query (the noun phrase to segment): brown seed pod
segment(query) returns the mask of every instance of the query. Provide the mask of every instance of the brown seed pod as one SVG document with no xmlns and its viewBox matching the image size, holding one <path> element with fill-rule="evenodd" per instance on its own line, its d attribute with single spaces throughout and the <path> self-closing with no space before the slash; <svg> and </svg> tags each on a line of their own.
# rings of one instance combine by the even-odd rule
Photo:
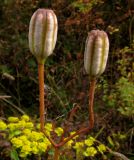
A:
<svg viewBox="0 0 134 160">
<path fill-rule="evenodd" d="M 84 59 L 84 66 L 87 73 L 88 75 L 89 73 L 89 77 L 93 77 L 91 78 L 97 77 L 103 73 L 105 69 L 107 61 L 109 49 L 109 40 L 107 35 L 104 31 L 96 30 L 91 30 L 93 31 L 89 32 L 86 42 L 85 48 Z"/>
<path fill-rule="evenodd" d="M 39 64 L 43 64 L 47 57 L 51 54 L 52 54 L 53 50 L 54 50 L 57 38 L 57 31 L 58 27 L 57 20 L 56 16 L 52 10 L 46 9 L 38 9 L 33 15 L 30 21 L 29 30 L 29 46 L 30 50 L 32 53 L 36 58 Z"/>
</svg>

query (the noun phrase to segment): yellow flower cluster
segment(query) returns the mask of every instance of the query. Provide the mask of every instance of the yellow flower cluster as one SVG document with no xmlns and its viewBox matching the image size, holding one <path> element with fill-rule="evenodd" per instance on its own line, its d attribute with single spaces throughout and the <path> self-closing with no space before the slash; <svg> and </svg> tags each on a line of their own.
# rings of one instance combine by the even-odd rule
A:
<svg viewBox="0 0 134 160">
<path fill-rule="evenodd" d="M 89 137 L 84 141 L 80 142 L 76 142 L 73 148 L 76 150 L 76 154 L 81 154 L 82 152 L 83 156 L 89 157 L 89 156 L 93 157 L 98 153 L 99 153 L 103 154 L 106 150 L 106 146 L 102 144 L 98 145 L 95 149 L 94 144 L 94 143 L 96 140 L 92 137 L 91 136 Z"/>
<path fill-rule="evenodd" d="M 0 130 L 3 130 L 1 131 L 6 130 L 7 126 L 6 123 L 1 120 L 0 121 Z"/>
<path fill-rule="evenodd" d="M 42 132 L 40 132 L 40 124 L 34 125 L 32 121 L 31 123 L 29 116 L 25 115 L 24 115 L 19 118 L 17 117 L 9 117 L 8 120 L 9 123 L 6 124 L 4 121 L 0 120 L 0 130 L 4 130 L 8 131 L 9 137 L 8 137 L 13 147 L 17 152 L 19 156 L 19 157 L 26 158 L 31 155 L 35 154 L 37 155 L 41 155 L 54 147 L 52 145 L 50 142 Z M 102 144 L 98 144 L 100 145 L 96 146 L 97 142 L 98 143 L 93 137 L 89 136 L 86 140 L 82 141 L 78 141 L 78 137 L 80 136 L 76 136 L 70 140 L 64 145 L 63 150 L 65 149 L 69 149 L 73 148 L 76 152 L 76 157 L 80 158 L 78 157 L 84 156 L 89 157 L 89 156 L 93 157 L 98 153 L 99 153 L 103 154 L 106 150 L 106 146 Z M 55 128 L 53 127 L 52 123 L 46 123 L 44 127 L 44 129 L 47 135 L 50 136 L 51 136 L 51 132 L 55 132 L 59 138 L 63 133 L 64 132 L 63 128 L 59 127 Z M 70 136 L 71 135 L 75 134 L 75 132 L 70 132 Z M 63 139 L 65 140 L 68 138 L 67 137 Z"/>
<path fill-rule="evenodd" d="M 98 145 L 100 146 L 97 146 L 98 151 L 102 154 L 104 154 L 102 153 L 106 151 L 106 146 L 102 144 Z"/>
<path fill-rule="evenodd" d="M 26 157 L 29 155 L 33 154 L 37 154 L 41 155 L 42 153 L 46 152 L 47 149 L 51 147 L 51 143 L 49 141 L 44 135 L 44 134 L 38 131 L 35 131 L 34 125 L 33 124 L 30 120 L 30 119 L 27 115 L 23 115 L 20 119 L 16 117 L 9 117 L 8 119 L 9 123 L 7 126 L 7 127 L 9 131 L 9 137 L 11 142 L 13 146 L 18 152 L 20 157 Z M 50 133 L 52 130 L 52 124 L 48 123 L 47 123 L 44 128 L 45 128 L 48 135 L 50 135 Z M 39 125 L 38 126 L 39 128 Z"/>
<path fill-rule="evenodd" d="M 50 136 L 50 133 L 54 130 L 52 128 L 52 124 L 50 123 L 46 123 L 44 128 L 46 132 L 47 135 Z"/>
<path fill-rule="evenodd" d="M 18 122 L 19 120 L 19 118 L 17 117 L 10 117 L 9 116 L 8 121 L 12 123 L 12 122 L 15 123 L 13 122 Z"/>
<path fill-rule="evenodd" d="M 93 145 L 95 140 L 93 137 L 90 137 L 85 140 L 85 144 L 89 147 Z"/>
<path fill-rule="evenodd" d="M 84 143 L 82 142 L 76 142 L 74 147 L 72 147 L 78 151 L 80 150 L 84 147 Z"/>
<path fill-rule="evenodd" d="M 59 127 L 55 129 L 55 133 L 59 136 L 61 136 L 63 133 L 63 129 L 60 127 Z"/>
<path fill-rule="evenodd" d="M 26 128 L 32 129 L 34 125 L 33 124 L 33 123 L 29 121 L 29 117 L 27 115 L 23 115 L 19 121 L 18 117 L 9 117 L 8 120 L 10 122 L 7 126 L 8 129 L 12 132 L 14 132 L 16 130 L 22 130 Z"/>
<path fill-rule="evenodd" d="M 48 147 L 51 147 L 51 143 L 48 140 L 41 132 L 31 131 L 27 129 L 26 129 L 23 131 L 23 135 L 21 135 L 17 137 L 12 138 L 11 141 L 12 144 L 14 148 L 19 149 L 20 153 L 20 157 L 27 157 L 28 155 L 35 154 L 39 154 L 39 155 L 46 151 Z"/>
<path fill-rule="evenodd" d="M 6 125 L 2 120 L 0 123 L 1 129 L 5 129 L 7 128 L 9 132 L 9 138 L 13 147 L 15 148 L 18 153 L 20 157 L 27 157 L 28 155 L 35 154 L 41 155 L 42 153 L 46 152 L 48 148 L 52 148 L 52 146 L 48 139 L 47 139 L 43 133 L 39 132 L 40 126 L 40 124 L 37 124 L 35 128 L 34 125 L 30 120 L 29 116 L 25 115 L 24 115 L 19 118 L 17 117 L 9 117 L 8 120 L 9 123 Z M 52 133 L 53 129 L 52 123 L 46 123 L 44 127 L 45 131 L 48 136 L 51 136 L 51 131 Z M 54 129 L 54 132 L 58 135 L 56 136 L 61 136 L 63 133 L 63 129 L 60 127 L 58 127 Z M 71 146 L 71 140 L 69 143 L 68 141 L 68 145 Z"/>
<path fill-rule="evenodd" d="M 89 156 L 94 157 L 97 153 L 97 149 L 96 151 L 95 147 L 89 147 L 86 149 L 87 150 L 83 152 L 83 155 L 87 157 Z"/>
</svg>

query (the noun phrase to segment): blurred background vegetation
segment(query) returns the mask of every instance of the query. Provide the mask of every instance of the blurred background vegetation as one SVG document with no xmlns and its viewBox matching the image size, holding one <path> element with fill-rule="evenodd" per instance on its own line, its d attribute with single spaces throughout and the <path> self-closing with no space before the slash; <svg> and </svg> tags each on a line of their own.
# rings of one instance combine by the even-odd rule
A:
<svg viewBox="0 0 134 160">
<path fill-rule="evenodd" d="M 108 144 L 115 149 L 125 154 L 130 158 L 134 157 L 134 145 L 132 142 L 134 134 L 134 82 L 133 84 L 134 76 L 134 21 L 134 0 L 128 0 L 60 0 L 1 0 L 0 3 L 0 116 L 4 118 L 8 117 L 10 115 L 18 116 L 24 113 L 34 117 L 39 117 L 38 112 L 38 80 L 37 65 L 36 61 L 30 52 L 28 46 L 28 30 L 30 18 L 35 10 L 39 8 L 49 8 L 53 9 L 58 19 L 58 40 L 53 55 L 49 57 L 45 65 L 45 85 L 44 87 L 46 91 L 45 99 L 45 103 L 47 107 L 47 117 L 48 121 L 55 119 L 59 121 L 59 122 L 66 118 L 68 113 L 73 107 L 77 107 L 78 111 L 74 118 L 76 124 L 80 124 L 87 120 L 87 115 L 89 80 L 85 72 L 83 65 L 83 58 L 85 42 L 88 32 L 93 29 L 101 29 L 107 32 L 110 40 L 110 52 L 107 67 L 105 73 L 98 79 L 98 83 L 96 88 L 95 105 L 95 127 L 92 134 L 95 135 L 99 133 L 98 138 Z M 125 135 L 124 139 L 119 138 L 121 135 Z M 103 130 L 101 134 L 99 130 Z"/>
</svg>

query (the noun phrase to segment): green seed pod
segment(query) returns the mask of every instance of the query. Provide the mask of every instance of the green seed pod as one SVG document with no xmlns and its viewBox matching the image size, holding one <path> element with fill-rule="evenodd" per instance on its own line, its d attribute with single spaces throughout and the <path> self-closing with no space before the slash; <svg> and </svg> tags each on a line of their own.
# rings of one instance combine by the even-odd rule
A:
<svg viewBox="0 0 134 160">
<path fill-rule="evenodd" d="M 104 72 L 106 65 L 108 56 L 109 48 L 109 40 L 107 35 L 104 31 L 96 30 L 91 30 L 93 31 L 89 32 L 86 42 L 85 48 L 84 59 L 84 66 L 86 71 L 89 75 L 89 77 L 95 78 L 99 76 Z"/>
<path fill-rule="evenodd" d="M 45 59 L 51 54 L 52 54 L 53 50 L 54 50 L 57 38 L 57 29 L 58 27 L 57 20 L 56 16 L 52 10 L 46 9 L 38 9 L 33 15 L 30 21 L 29 30 L 29 46 L 30 50 L 32 53 L 36 58 L 39 64 L 44 64 Z"/>
</svg>

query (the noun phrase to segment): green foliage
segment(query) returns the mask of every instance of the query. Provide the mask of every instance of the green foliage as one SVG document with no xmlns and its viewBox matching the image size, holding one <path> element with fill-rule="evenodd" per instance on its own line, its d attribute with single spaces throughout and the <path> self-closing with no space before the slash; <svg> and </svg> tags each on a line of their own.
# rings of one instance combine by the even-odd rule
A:
<svg viewBox="0 0 134 160">
<path fill-rule="evenodd" d="M 133 65 L 133 58 L 132 60 L 134 48 L 132 46 L 132 48 L 125 46 L 123 49 L 119 50 L 116 54 L 118 58 L 117 65 L 118 63 L 117 69 L 121 75 L 121 76 L 129 78 L 131 80 L 132 80 L 134 75 L 133 74 L 133 68 L 134 70 Z M 133 45 L 132 43 L 131 45 Z"/>
<path fill-rule="evenodd" d="M 80 12 L 85 13 L 90 11 L 94 6 L 95 5 L 99 3 L 103 3 L 103 1 L 101 0 L 91 0 L 90 2 L 87 0 L 87 3 L 85 0 L 85 2 L 82 0 L 77 0 L 75 1 L 71 4 L 74 8 L 75 8 L 79 10 Z"/>
<path fill-rule="evenodd" d="M 104 94 L 103 99 L 106 104 L 106 106 L 115 108 L 117 107 L 118 109 L 117 110 L 122 114 L 126 116 L 134 116 L 134 110 L 133 106 L 134 102 L 133 100 L 134 94 L 134 87 L 133 83 L 126 78 L 122 77 L 123 78 L 120 78 L 118 82 L 115 84 L 115 88 L 111 89 L 109 92 L 108 87 L 107 85 L 109 85 L 105 82 L 103 86 L 104 88 Z"/>
<path fill-rule="evenodd" d="M 119 107 L 118 112 L 119 110 L 121 114 L 128 116 L 134 116 L 134 98 L 133 100 L 134 94 L 134 85 L 133 83 L 128 81 L 128 79 L 122 77 L 117 83 L 116 86 L 117 84 L 117 89 L 118 93 L 117 98 Z"/>
<path fill-rule="evenodd" d="M 127 134 L 124 134 L 119 132 L 117 133 L 113 133 L 113 134 L 108 136 L 107 138 L 108 146 L 113 149 L 116 150 L 118 150 L 121 146 L 122 148 L 121 144 L 124 143 L 127 138 Z"/>
<path fill-rule="evenodd" d="M 11 159 L 15 160 L 19 160 L 18 154 L 16 150 L 14 149 L 12 149 L 11 152 Z"/>
</svg>

